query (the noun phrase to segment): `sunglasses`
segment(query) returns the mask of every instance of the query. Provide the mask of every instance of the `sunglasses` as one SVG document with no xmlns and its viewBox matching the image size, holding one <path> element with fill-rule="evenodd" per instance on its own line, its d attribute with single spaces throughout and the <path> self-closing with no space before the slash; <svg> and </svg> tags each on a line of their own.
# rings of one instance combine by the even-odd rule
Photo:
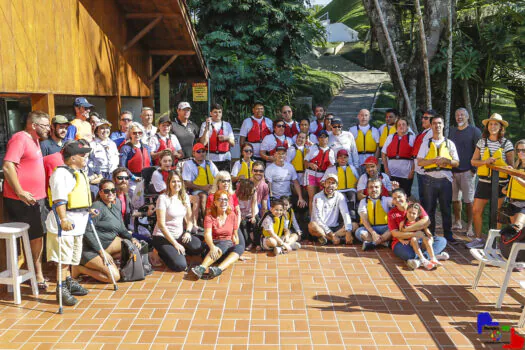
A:
<svg viewBox="0 0 525 350">
<path fill-rule="evenodd" d="M 217 200 L 217 201 L 222 202 L 227 202 L 230 200 L 227 198 L 220 198 L 218 199 Z"/>
<path fill-rule="evenodd" d="M 128 180 L 131 178 L 128 176 L 117 176 L 116 178 L 119 180 Z"/>
<path fill-rule="evenodd" d="M 253 153 L 253 150 L 249 149 L 245 149 L 244 151 L 243 149 L 243 152 L 248 153 Z"/>
<path fill-rule="evenodd" d="M 229 179 L 221 179 L 223 180 L 219 180 L 219 182 L 224 183 L 229 183 L 232 181 Z"/>
<path fill-rule="evenodd" d="M 137 136 L 138 135 L 143 135 L 143 132 L 139 131 L 140 132 L 133 132 L 132 134 Z"/>
<path fill-rule="evenodd" d="M 525 153 L 525 149 L 517 149 L 515 150 L 519 153 Z"/>
<path fill-rule="evenodd" d="M 288 111 L 284 111 L 281 113 L 285 114 L 292 113 L 292 111 L 290 110 Z"/>
<path fill-rule="evenodd" d="M 115 194 L 116 193 L 116 189 L 114 188 L 110 188 L 112 189 L 102 189 L 102 192 L 107 195 L 111 193 Z"/>
<path fill-rule="evenodd" d="M 431 118 L 427 116 L 423 116 L 422 119 L 423 120 L 428 120 Z"/>
<path fill-rule="evenodd" d="M 204 153 L 207 151 L 200 149 L 202 150 L 198 150 L 194 152 L 200 154 L 203 153 Z"/>
<path fill-rule="evenodd" d="M 278 128 L 285 128 L 285 125 L 283 124 L 279 124 L 274 127 Z"/>
<path fill-rule="evenodd" d="M 253 173 L 264 173 L 264 170 L 253 170 Z"/>
<path fill-rule="evenodd" d="M 340 125 L 332 125 L 332 128 L 342 129 L 342 126 Z"/>
<path fill-rule="evenodd" d="M 121 119 L 121 121 L 127 122 L 131 122 L 132 120 L 133 119 L 129 119 L 125 118 L 127 119 Z"/>
</svg>

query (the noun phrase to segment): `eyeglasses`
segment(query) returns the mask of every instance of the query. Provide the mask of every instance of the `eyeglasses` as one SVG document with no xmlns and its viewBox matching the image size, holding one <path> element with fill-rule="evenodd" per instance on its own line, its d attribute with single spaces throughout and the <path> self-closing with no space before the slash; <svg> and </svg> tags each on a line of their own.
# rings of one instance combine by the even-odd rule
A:
<svg viewBox="0 0 525 350">
<path fill-rule="evenodd" d="M 243 152 L 248 153 L 253 153 L 253 150 L 249 149 L 245 149 L 244 151 L 243 149 Z"/>
<path fill-rule="evenodd" d="M 264 170 L 253 170 L 253 173 L 264 173 Z"/>
<path fill-rule="evenodd" d="M 219 182 L 224 183 L 229 183 L 232 181 L 229 179 L 222 179 L 220 180 L 219 181 Z"/>
<path fill-rule="evenodd" d="M 144 135 L 143 134 L 143 132 L 139 131 L 137 132 L 133 132 L 132 134 L 136 136 Z"/>
<path fill-rule="evenodd" d="M 130 177 L 128 176 L 116 176 L 117 179 L 123 181 L 121 180 L 126 180 L 126 181 L 130 179 Z"/>
<path fill-rule="evenodd" d="M 278 128 L 285 128 L 285 125 L 283 124 L 279 124 L 274 127 Z"/>
<path fill-rule="evenodd" d="M 116 189 L 114 188 L 110 188 L 112 189 L 102 189 L 102 192 L 107 195 L 111 193 L 115 194 L 116 193 Z"/>
<path fill-rule="evenodd" d="M 220 198 L 218 199 L 217 200 L 217 201 L 222 202 L 227 202 L 230 200 L 227 198 Z"/>
<path fill-rule="evenodd" d="M 519 153 L 525 153 L 525 149 L 517 149 L 515 150 Z"/>
<path fill-rule="evenodd" d="M 340 129 L 343 127 L 340 125 L 332 125 L 332 128 Z"/>
<path fill-rule="evenodd" d="M 200 154 L 203 153 L 204 153 L 207 151 L 200 149 L 202 150 L 198 150 L 194 152 Z"/>
<path fill-rule="evenodd" d="M 131 122 L 132 120 L 133 119 L 124 118 L 126 119 L 121 119 L 121 121 L 127 122 Z"/>
<path fill-rule="evenodd" d="M 33 123 L 45 129 L 50 129 L 50 124 L 45 124 Z"/>
<path fill-rule="evenodd" d="M 431 118 L 427 116 L 423 116 L 422 119 L 423 120 L 428 120 Z"/>
</svg>

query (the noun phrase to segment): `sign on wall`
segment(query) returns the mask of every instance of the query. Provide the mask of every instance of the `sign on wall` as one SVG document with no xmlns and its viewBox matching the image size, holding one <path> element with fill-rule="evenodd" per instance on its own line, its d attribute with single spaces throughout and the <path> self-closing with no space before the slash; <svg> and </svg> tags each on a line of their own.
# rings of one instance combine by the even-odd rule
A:
<svg viewBox="0 0 525 350">
<path fill-rule="evenodd" d="M 193 99 L 194 102 L 204 102 L 208 100 L 208 87 L 206 82 L 202 82 L 198 83 L 192 83 Z"/>
</svg>

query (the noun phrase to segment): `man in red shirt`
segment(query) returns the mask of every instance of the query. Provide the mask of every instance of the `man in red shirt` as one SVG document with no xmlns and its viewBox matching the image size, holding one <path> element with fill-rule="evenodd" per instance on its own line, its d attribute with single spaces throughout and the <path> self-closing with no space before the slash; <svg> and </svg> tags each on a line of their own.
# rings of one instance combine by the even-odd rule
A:
<svg viewBox="0 0 525 350">
<path fill-rule="evenodd" d="M 40 148 L 39 139 L 46 139 L 49 134 L 50 126 L 49 115 L 41 111 L 33 111 L 28 114 L 25 130 L 15 133 L 9 141 L 7 146 L 7 150 L 4 160 L 3 169 L 6 181 L 4 188 L 4 204 L 10 221 L 24 222 L 30 225 L 29 237 L 38 285 L 40 289 L 47 289 L 42 270 L 41 260 L 42 256 L 43 244 L 45 212 L 44 208 L 46 195 L 45 186 L 45 174 L 42 153 Z"/>
<path fill-rule="evenodd" d="M 388 226 L 392 236 L 392 249 L 394 254 L 406 262 L 408 267 L 412 269 L 417 269 L 420 265 L 420 261 L 415 252 L 409 243 L 412 237 L 416 237 L 422 239 L 425 235 L 422 230 L 429 226 L 430 222 L 428 215 L 422 207 L 421 214 L 418 221 L 410 226 L 400 229 L 400 224 L 405 220 L 408 204 L 406 192 L 403 189 L 399 188 L 393 191 L 392 196 L 392 202 L 395 206 L 388 212 Z M 443 252 L 447 244 L 447 240 L 440 236 L 434 236 L 432 247 L 438 260 L 447 260 L 449 257 L 448 253 Z M 428 253 L 424 250 L 425 259 L 429 259 Z"/>
</svg>

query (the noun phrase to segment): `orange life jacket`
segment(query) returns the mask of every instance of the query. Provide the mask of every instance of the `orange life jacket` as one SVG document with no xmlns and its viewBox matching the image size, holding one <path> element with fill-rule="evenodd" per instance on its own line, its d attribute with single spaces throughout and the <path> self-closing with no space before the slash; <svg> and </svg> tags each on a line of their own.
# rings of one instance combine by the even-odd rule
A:
<svg viewBox="0 0 525 350">
<path fill-rule="evenodd" d="M 251 129 L 247 135 L 247 141 L 251 143 L 261 143 L 265 136 L 266 136 L 272 133 L 266 124 L 265 117 L 262 118 L 262 121 L 260 125 L 253 117 L 250 117 L 252 121 L 252 127 Z"/>
</svg>

